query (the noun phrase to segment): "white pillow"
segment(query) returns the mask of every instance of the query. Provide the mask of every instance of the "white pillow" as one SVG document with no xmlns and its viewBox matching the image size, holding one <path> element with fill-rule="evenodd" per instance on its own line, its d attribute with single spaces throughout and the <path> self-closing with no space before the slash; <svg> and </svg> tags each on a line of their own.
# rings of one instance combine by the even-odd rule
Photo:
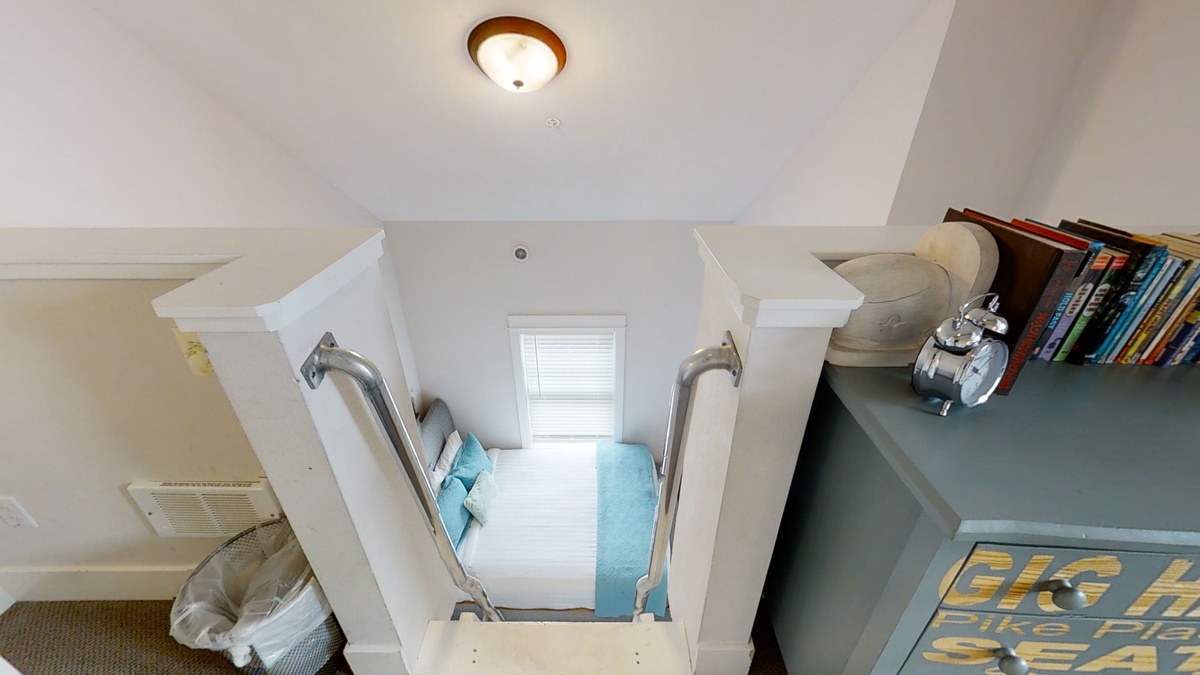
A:
<svg viewBox="0 0 1200 675">
<path fill-rule="evenodd" d="M 430 479 L 435 496 L 440 493 L 442 480 L 448 475 L 459 450 L 463 443 L 459 433 L 456 429 L 447 439 L 441 452 L 432 470 Z"/>
<path fill-rule="evenodd" d="M 464 502 L 465 508 L 482 524 L 486 525 L 495 497 L 498 493 L 498 489 L 492 474 L 485 470 L 480 472 L 473 487 Z"/>
</svg>

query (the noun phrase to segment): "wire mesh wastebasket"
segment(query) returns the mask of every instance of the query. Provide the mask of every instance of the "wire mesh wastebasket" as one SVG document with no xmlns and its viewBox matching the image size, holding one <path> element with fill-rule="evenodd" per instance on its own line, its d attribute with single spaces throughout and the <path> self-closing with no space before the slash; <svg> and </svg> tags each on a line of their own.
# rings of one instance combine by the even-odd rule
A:
<svg viewBox="0 0 1200 675">
<path fill-rule="evenodd" d="M 231 538 L 210 554 L 196 569 L 184 584 L 171 612 L 172 637 L 190 647 L 219 651 L 246 675 L 334 675 L 341 662 L 339 654 L 345 643 L 345 638 L 316 579 L 309 573 L 298 580 L 279 581 L 283 602 L 277 605 L 246 634 L 240 632 L 239 615 L 248 586 L 264 581 L 256 575 L 268 560 L 289 545 L 298 547 L 287 520 L 280 518 L 248 529 Z M 273 646 L 262 653 L 264 639 L 254 636 L 272 632 Z M 281 648 L 280 631 L 288 633 Z M 284 588 L 293 581 L 294 588 Z"/>
<path fill-rule="evenodd" d="M 331 613 L 322 624 L 310 633 L 305 639 L 290 650 L 269 668 L 264 666 L 258 655 L 253 653 L 250 663 L 240 668 L 241 672 L 247 675 L 334 675 L 339 672 L 341 661 L 340 653 L 345 644 L 345 638 L 334 615 Z"/>
</svg>

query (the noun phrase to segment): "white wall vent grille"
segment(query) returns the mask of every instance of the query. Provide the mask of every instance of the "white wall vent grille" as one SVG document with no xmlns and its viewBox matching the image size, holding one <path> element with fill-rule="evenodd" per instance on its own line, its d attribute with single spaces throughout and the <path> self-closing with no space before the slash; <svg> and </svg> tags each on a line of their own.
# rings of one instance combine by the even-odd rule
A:
<svg viewBox="0 0 1200 675">
<path fill-rule="evenodd" d="M 223 482 L 164 482 L 138 481 L 129 485 L 128 491 L 144 516 L 159 535 L 165 537 L 228 537 L 264 521 L 278 517 L 282 512 L 267 480 Z"/>
</svg>

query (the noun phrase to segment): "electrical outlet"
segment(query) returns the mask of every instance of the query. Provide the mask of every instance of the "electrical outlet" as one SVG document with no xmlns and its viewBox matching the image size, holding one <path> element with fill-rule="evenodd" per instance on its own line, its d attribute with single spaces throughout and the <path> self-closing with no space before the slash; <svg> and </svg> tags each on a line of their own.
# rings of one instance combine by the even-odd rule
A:
<svg viewBox="0 0 1200 675">
<path fill-rule="evenodd" d="M 0 497 L 0 522 L 9 528 L 20 529 L 29 529 L 38 527 L 37 523 L 17 500 L 15 497 L 9 496 Z"/>
</svg>

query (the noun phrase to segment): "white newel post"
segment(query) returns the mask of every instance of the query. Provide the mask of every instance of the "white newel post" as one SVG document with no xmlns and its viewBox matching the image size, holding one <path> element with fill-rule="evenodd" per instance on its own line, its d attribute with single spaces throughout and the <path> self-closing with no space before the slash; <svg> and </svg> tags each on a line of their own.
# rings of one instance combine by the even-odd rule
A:
<svg viewBox="0 0 1200 675">
<path fill-rule="evenodd" d="M 213 298 L 202 299 L 185 286 L 154 301 L 159 315 L 174 318 L 181 330 L 198 332 L 220 381 L 349 639 L 345 654 L 356 675 L 413 673 L 428 622 L 450 616 L 456 594 L 406 481 L 357 386 L 339 374 L 330 374 L 316 391 L 307 387 L 298 369 L 324 333 L 332 330 L 340 345 L 359 352 L 376 363 L 384 375 L 406 424 L 420 441 L 379 269 L 382 233 L 378 233 L 331 261 L 279 297 L 248 310 L 213 306 Z M 279 237 L 276 247 L 289 245 L 288 237 Z M 273 265 L 259 260 L 265 274 Z M 295 261 L 295 250 L 281 256 Z"/>
<path fill-rule="evenodd" d="M 813 256 L 800 228 L 699 228 L 697 235 L 706 269 L 697 348 L 719 344 L 725 330 L 731 331 L 744 365 L 740 384 L 736 389 L 724 373 L 705 374 L 698 384 L 685 438 L 687 453 L 669 576 L 669 596 L 674 620 L 684 622 L 695 673 L 706 675 L 743 675 L 748 671 L 752 650 L 750 634 L 832 327 L 844 325 L 850 311 L 861 304 L 863 295 Z"/>
</svg>

